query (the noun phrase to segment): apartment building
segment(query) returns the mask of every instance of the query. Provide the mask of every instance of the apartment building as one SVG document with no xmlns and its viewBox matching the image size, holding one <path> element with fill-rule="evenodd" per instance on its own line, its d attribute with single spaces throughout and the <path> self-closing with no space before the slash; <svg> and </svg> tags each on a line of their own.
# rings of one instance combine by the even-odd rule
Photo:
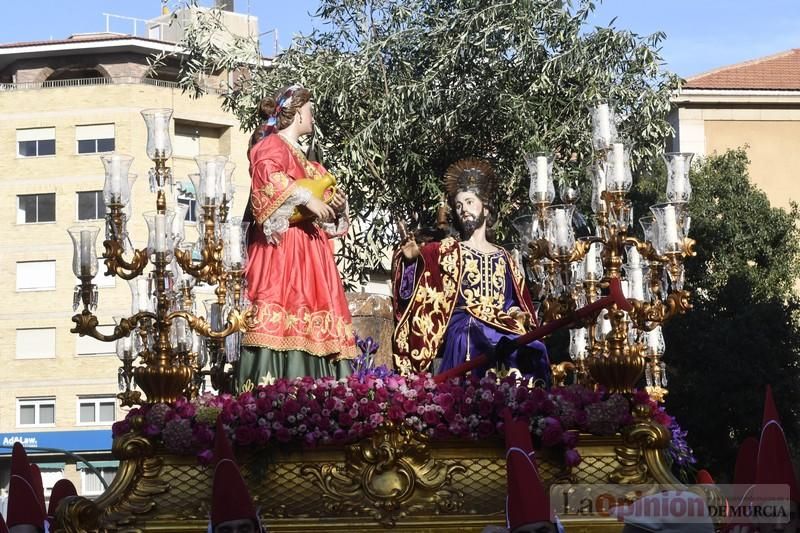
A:
<svg viewBox="0 0 800 533">
<path fill-rule="evenodd" d="M 673 110 L 669 118 L 677 131 L 673 150 L 703 155 L 723 152 L 732 148 L 746 147 L 751 162 L 749 170 L 752 182 L 765 192 L 773 206 L 787 208 L 791 201 L 800 202 L 800 182 L 797 178 L 797 169 L 800 165 L 800 49 L 793 49 L 773 55 L 719 68 L 687 78 L 681 90 L 673 99 Z"/>
<path fill-rule="evenodd" d="M 246 154 L 248 135 L 240 131 L 235 117 L 220 110 L 221 99 L 215 93 L 193 100 L 174 84 L 175 65 L 168 65 L 154 75 L 149 72 L 147 57 L 159 52 L 176 50 L 172 42 L 120 34 L 92 34 L 60 40 L 0 45 L 0 204 L 0 302 L 0 480 L 0 508 L 8 485 L 10 448 L 16 440 L 23 442 L 42 470 L 47 489 L 63 476 L 71 479 L 82 494 L 98 494 L 104 487 L 96 472 L 107 481 L 113 477 L 116 465 L 110 452 L 112 422 L 124 415 L 117 401 L 119 364 L 113 343 L 104 343 L 70 333 L 73 293 L 77 281 L 72 272 L 72 245 L 66 229 L 86 223 L 103 228 L 105 211 L 102 193 L 104 170 L 99 156 L 114 152 L 135 156 L 131 171 L 138 175 L 132 190 L 132 221 L 128 227 L 136 248 L 146 245 L 147 231 L 141 212 L 155 209 L 155 195 L 149 191 L 148 170 L 152 165 L 145 155 L 146 129 L 140 110 L 161 107 L 174 109 L 171 127 L 174 155 L 170 162 L 176 182 L 167 202 L 190 204 L 187 216 L 187 239 L 193 239 L 196 219 L 193 190 L 186 174 L 198 171 L 192 157 L 202 153 L 226 155 L 237 165 L 234 175 L 238 194 L 231 213 L 242 213 L 249 188 Z M 126 281 L 102 275 L 104 266 L 95 281 L 99 288 L 99 306 L 96 312 L 104 328 L 112 328 L 113 317 L 130 315 L 130 291 Z M 243 28 L 258 27 L 252 16 L 244 25 L 233 12 L 225 14 Z M 76 455 L 91 462 L 97 471 L 90 473 Z M 102 255 L 102 228 L 97 248 Z M 220 80 L 211 78 L 207 82 L 211 87 Z"/>
</svg>

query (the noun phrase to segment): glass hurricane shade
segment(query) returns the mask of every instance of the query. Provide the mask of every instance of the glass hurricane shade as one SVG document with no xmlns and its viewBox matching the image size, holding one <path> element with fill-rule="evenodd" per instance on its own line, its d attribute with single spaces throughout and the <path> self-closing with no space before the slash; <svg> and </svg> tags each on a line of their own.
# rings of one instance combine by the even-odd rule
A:
<svg viewBox="0 0 800 533">
<path fill-rule="evenodd" d="M 198 174 L 190 174 L 189 176 L 193 183 L 195 191 L 196 197 L 201 205 L 215 205 L 220 201 L 224 191 L 226 177 L 225 168 L 227 161 L 227 157 L 218 155 L 199 155 L 194 158 L 199 170 Z"/>
<path fill-rule="evenodd" d="M 667 168 L 667 200 L 672 203 L 687 202 L 690 200 L 692 191 L 689 175 L 693 153 L 669 152 L 662 155 Z"/>
<path fill-rule="evenodd" d="M 573 249 L 575 242 L 574 231 L 572 225 L 572 219 L 575 207 L 574 205 L 559 204 L 547 207 L 545 211 L 545 234 L 552 251 L 559 255 L 568 255 Z"/>
<path fill-rule="evenodd" d="M 529 198 L 534 204 L 551 203 L 555 197 L 555 189 L 552 175 L 553 167 L 553 154 L 544 152 L 524 153 L 524 159 L 526 163 L 530 177 Z"/>
<path fill-rule="evenodd" d="M 599 151 L 608 150 L 616 140 L 617 136 L 615 115 L 613 106 L 607 102 L 600 102 L 590 109 L 591 116 L 592 132 L 592 144 L 594 149 Z"/>
<path fill-rule="evenodd" d="M 158 158 L 163 159 L 169 159 L 172 155 L 172 148 L 170 136 L 170 126 L 173 110 L 166 108 L 160 108 L 156 109 L 147 109 L 140 111 L 143 117 L 147 128 L 147 139 L 146 152 L 149 159 L 154 160 Z"/>
<path fill-rule="evenodd" d="M 101 156 L 101 160 L 104 166 L 105 172 L 105 180 L 103 188 L 103 195 L 106 205 L 117 204 L 124 206 L 129 203 L 132 183 L 129 179 L 129 173 L 134 157 L 127 155 L 114 153 L 115 154 Z"/>
<path fill-rule="evenodd" d="M 249 223 L 242 223 L 242 217 L 233 217 L 227 222 L 222 225 L 223 253 L 223 264 L 227 270 L 242 270 L 247 260 L 247 244 L 246 240 Z"/>
<path fill-rule="evenodd" d="M 143 214 L 148 228 L 148 253 L 151 255 L 155 253 L 164 253 L 171 257 L 175 243 L 174 236 L 172 232 L 173 222 L 175 215 L 174 211 L 168 210 L 164 213 L 160 213 L 156 211 L 148 211 Z"/>
<path fill-rule="evenodd" d="M 73 246 L 73 257 L 72 268 L 75 276 L 82 279 L 91 278 L 96 277 L 98 270 L 98 259 L 96 253 L 95 245 L 97 237 L 100 231 L 100 227 L 82 225 L 72 227 L 67 230 L 72 240 Z"/>
</svg>

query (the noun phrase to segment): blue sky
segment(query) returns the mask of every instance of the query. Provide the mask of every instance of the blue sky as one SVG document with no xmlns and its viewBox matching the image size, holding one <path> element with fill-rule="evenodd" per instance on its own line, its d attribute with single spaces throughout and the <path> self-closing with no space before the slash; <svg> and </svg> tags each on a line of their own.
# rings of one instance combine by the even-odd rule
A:
<svg viewBox="0 0 800 533">
<path fill-rule="evenodd" d="M 646 34 L 661 30 L 667 33 L 663 54 L 668 68 L 684 77 L 718 67 L 794 48 L 800 48 L 800 0 L 668 0 L 600 0 L 591 24 L 606 25 L 616 16 L 615 26 Z M 160 14 L 161 0 L 6 0 L 1 4 L 4 22 L 0 36 L 0 43 L 64 38 L 73 33 L 103 31 L 105 27 L 105 13 L 148 19 Z M 293 34 L 310 31 L 313 23 L 310 15 L 318 6 L 319 0 L 235 0 L 236 10 L 258 16 L 262 33 L 276 27 L 282 47 L 288 46 Z M 132 32 L 132 22 L 114 18 L 110 30 L 128 33 Z M 272 54 L 271 45 L 264 44 L 265 53 Z M 263 43 L 271 43 L 272 35 L 265 35 Z M 201 4 L 211 5 L 214 0 L 201 0 Z M 169 5 L 177 4 L 177 0 L 169 0 Z"/>
</svg>

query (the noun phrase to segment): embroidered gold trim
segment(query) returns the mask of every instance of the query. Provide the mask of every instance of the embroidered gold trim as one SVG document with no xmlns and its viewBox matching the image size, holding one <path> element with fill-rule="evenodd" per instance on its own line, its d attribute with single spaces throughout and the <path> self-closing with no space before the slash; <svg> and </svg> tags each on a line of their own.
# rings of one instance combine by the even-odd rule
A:
<svg viewBox="0 0 800 533">
<path fill-rule="evenodd" d="M 456 296 L 461 274 L 460 247 L 455 239 L 448 237 L 440 242 L 439 258 L 441 271 L 442 291 L 430 286 L 430 272 L 424 272 L 416 285 L 409 304 L 397 326 L 395 336 L 398 349 L 404 352 L 401 354 L 395 354 L 395 365 L 404 373 L 413 370 L 422 371 L 426 370 L 436 355 L 455 306 Z M 408 336 L 412 333 L 422 339 L 422 346 L 408 352 Z M 411 308 L 427 308 L 431 311 L 422 315 L 411 315 Z"/>
<path fill-rule="evenodd" d="M 357 348 L 353 339 L 348 343 L 343 339 L 331 339 L 323 341 L 314 341 L 302 336 L 294 336 L 286 337 L 256 331 L 244 333 L 242 345 L 266 348 L 278 351 L 301 350 L 319 358 L 337 354 L 336 359 L 354 359 L 357 355 Z"/>
<path fill-rule="evenodd" d="M 352 323 L 328 310 L 314 311 L 304 306 L 291 311 L 279 304 L 271 303 L 255 302 L 252 307 L 253 313 L 253 328 L 244 334 L 243 344 L 264 347 L 279 350 L 299 349 L 317 355 L 325 355 L 342 351 L 348 359 L 355 356 L 355 339 Z"/>
<path fill-rule="evenodd" d="M 296 185 L 292 179 L 283 172 L 275 172 L 269 176 L 270 182 L 260 189 L 252 192 L 252 207 L 257 223 L 261 224 L 271 216 L 292 194 Z M 280 192 L 277 198 L 273 198 L 276 192 L 276 184 Z"/>
<path fill-rule="evenodd" d="M 286 139 L 279 135 L 277 135 L 293 154 L 299 164 L 303 167 L 306 178 L 317 180 L 323 177 L 322 173 L 318 171 L 318 169 L 307 160 L 305 154 L 294 145 Z"/>
</svg>

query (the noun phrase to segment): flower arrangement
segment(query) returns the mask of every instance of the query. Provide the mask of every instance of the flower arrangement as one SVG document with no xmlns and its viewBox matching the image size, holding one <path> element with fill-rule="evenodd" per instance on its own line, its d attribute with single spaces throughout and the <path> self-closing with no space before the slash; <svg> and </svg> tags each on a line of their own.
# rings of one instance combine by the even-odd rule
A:
<svg viewBox="0 0 800 533">
<path fill-rule="evenodd" d="M 636 393 L 632 399 L 575 385 L 550 389 L 530 388 L 514 377 L 499 379 L 491 373 L 482 378 L 464 377 L 437 384 L 428 373 L 403 377 L 384 369 L 359 369 L 348 378 L 340 381 L 330 378 L 280 379 L 236 396 L 205 394 L 191 401 L 182 399 L 173 404 L 151 404 L 130 410 L 125 419 L 113 425 L 114 437 L 134 431 L 134 427 L 150 438 L 160 440 L 170 452 L 182 454 L 196 454 L 202 463 L 213 461 L 214 425 L 220 416 L 235 446 L 299 445 L 309 447 L 347 444 L 361 440 L 387 421 L 407 426 L 434 439 L 484 439 L 503 434 L 503 410 L 509 408 L 515 417 L 528 419 L 536 443 L 542 447 L 562 451 L 567 465 L 575 466 L 582 460 L 576 448 L 579 431 L 609 436 L 631 422 L 631 403 L 648 405 L 652 419 L 679 433 L 673 450 L 682 462 L 692 458 L 683 433 L 672 418 L 644 393 Z"/>
</svg>

